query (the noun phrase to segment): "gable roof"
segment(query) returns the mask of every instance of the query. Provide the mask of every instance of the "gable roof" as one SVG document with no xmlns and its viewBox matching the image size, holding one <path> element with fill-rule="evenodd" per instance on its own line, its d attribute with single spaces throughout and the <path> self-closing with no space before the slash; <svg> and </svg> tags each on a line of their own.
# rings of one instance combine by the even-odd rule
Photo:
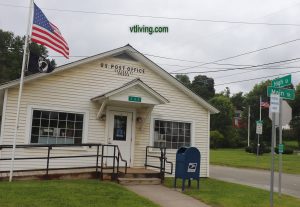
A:
<svg viewBox="0 0 300 207">
<path fill-rule="evenodd" d="M 216 108 L 211 105 L 206 101 L 193 92 L 184 85 L 174 77 L 162 68 L 131 46 L 131 45 L 127 44 L 125 46 L 92 56 L 67 64 L 58 67 L 50 73 L 40 73 L 25 77 L 24 79 L 24 83 L 40 78 L 58 73 L 62 71 L 70 69 L 77 66 L 91 62 L 99 59 L 117 55 L 125 52 L 133 58 L 139 61 L 151 69 L 156 72 L 162 77 L 177 87 L 181 90 L 191 98 L 206 109 L 212 114 L 220 112 Z M 0 85 L 0 90 L 2 90 L 19 85 L 19 79 Z"/>
</svg>

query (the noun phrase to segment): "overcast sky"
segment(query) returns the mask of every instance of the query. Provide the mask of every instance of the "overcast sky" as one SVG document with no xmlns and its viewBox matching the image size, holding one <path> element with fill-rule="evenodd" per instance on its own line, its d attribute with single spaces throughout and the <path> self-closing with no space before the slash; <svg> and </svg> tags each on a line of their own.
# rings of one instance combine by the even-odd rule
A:
<svg viewBox="0 0 300 207">
<path fill-rule="evenodd" d="M 36 0 L 35 2 L 43 11 L 47 18 L 57 26 L 69 44 L 70 50 L 70 56 L 88 56 L 93 55 L 123 46 L 129 43 L 142 53 L 172 58 L 201 62 L 197 63 L 159 58 L 147 56 L 169 72 L 221 59 L 295 39 L 300 38 L 300 26 L 276 26 L 220 23 L 147 18 L 131 17 L 97 14 L 92 12 L 105 13 L 116 13 L 163 17 L 172 17 L 188 19 L 203 19 L 233 21 L 296 24 L 300 24 L 300 0 L 184 0 L 153 0 L 149 1 L 133 0 L 112 0 L 108 1 L 90 0 L 81 1 L 67 0 Z M 280 66 L 274 69 L 250 71 L 238 70 L 229 72 L 205 73 L 204 74 L 215 79 L 216 91 L 221 91 L 228 86 L 233 94 L 240 91 L 247 92 L 257 83 L 265 79 L 258 79 L 259 77 L 300 71 L 300 61 Z M 222 63 L 249 65 L 255 65 L 300 57 L 300 40 L 292 43 L 233 59 L 217 62 Z M 11 31 L 19 35 L 24 35 L 26 31 L 28 8 L 23 8 L 10 6 L 6 4 L 28 7 L 30 0 L 0 0 L 0 29 Z M 135 25 L 156 26 L 166 26 L 170 29 L 168 33 L 157 33 L 150 35 L 146 33 L 131 33 L 128 28 Z M 222 65 L 209 64 L 204 66 L 183 71 L 208 71 L 231 67 Z M 72 57 L 68 61 L 62 57 L 53 57 L 59 55 L 51 50 L 50 54 L 56 61 L 60 65 L 80 59 Z M 257 77 L 257 80 L 239 83 L 223 84 L 229 82 L 249 79 Z M 292 75 L 294 85 L 300 81 L 300 72 Z M 81 11 L 86 12 L 55 11 L 50 9 Z M 190 75 L 191 80 L 195 75 Z"/>
</svg>

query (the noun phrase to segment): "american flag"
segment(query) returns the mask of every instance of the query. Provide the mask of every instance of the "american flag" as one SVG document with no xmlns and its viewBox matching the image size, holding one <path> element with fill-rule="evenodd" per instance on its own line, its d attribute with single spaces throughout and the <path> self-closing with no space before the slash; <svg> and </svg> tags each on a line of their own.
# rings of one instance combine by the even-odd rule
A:
<svg viewBox="0 0 300 207">
<path fill-rule="evenodd" d="M 264 108 L 269 108 L 270 104 L 267 102 L 263 102 L 263 100 L 260 104 L 261 107 Z"/>
<path fill-rule="evenodd" d="M 32 28 L 32 32 L 31 39 L 32 41 L 46 46 L 61 54 L 67 58 L 69 58 L 69 50 L 67 42 L 64 39 L 61 34 L 59 30 L 55 25 L 48 21 L 47 17 L 44 14 L 39 7 L 35 4 L 34 5 L 34 15 Z"/>
</svg>

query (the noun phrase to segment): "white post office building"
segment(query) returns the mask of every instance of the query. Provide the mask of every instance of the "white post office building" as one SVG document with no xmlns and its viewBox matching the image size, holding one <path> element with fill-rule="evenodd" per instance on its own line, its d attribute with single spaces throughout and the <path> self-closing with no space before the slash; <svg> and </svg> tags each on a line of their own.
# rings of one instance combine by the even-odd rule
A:
<svg viewBox="0 0 300 207">
<path fill-rule="evenodd" d="M 129 168 L 144 167 L 146 146 L 166 146 L 168 159 L 174 162 L 177 149 L 182 146 L 195 146 L 201 151 L 201 177 L 209 177 L 209 145 L 210 115 L 218 112 L 218 110 L 187 88 L 167 72 L 129 45 L 58 67 L 51 73 L 40 73 L 25 77 L 21 103 L 19 125 L 16 141 L 16 145 L 101 143 L 118 145 L 123 158 L 127 161 Z M 1 130 L 0 145 L 12 145 L 15 129 L 16 112 L 19 87 L 19 79 L 0 86 Z M 51 165 L 58 167 L 94 164 L 94 159 L 78 158 L 66 161 L 58 160 L 51 161 Z M 14 168 L 18 170 L 43 167 L 46 162 L 38 160 L 16 160 Z M 88 154 L 90 149 L 86 147 L 76 148 L 56 148 L 57 155 L 76 154 Z M 29 148 L 16 150 L 16 157 L 29 156 L 37 156 L 43 152 L 39 149 Z M 1 149 L 0 158 L 11 158 L 11 149 Z M 10 164 L 9 160 L 0 162 L 0 171 L 9 170 Z M 150 153 L 158 153 L 154 148 Z"/>
</svg>

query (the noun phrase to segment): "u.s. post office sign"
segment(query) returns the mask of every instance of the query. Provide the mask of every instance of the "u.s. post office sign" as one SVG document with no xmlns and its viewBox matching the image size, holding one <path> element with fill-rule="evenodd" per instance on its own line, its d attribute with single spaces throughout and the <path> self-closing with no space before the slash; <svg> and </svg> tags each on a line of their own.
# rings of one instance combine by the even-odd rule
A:
<svg viewBox="0 0 300 207">
<path fill-rule="evenodd" d="M 105 63 L 101 62 L 100 65 L 101 68 L 111 69 L 112 70 L 116 73 L 121 76 L 129 76 L 135 74 L 143 74 L 145 73 L 145 69 L 143 68 L 133 66 L 117 64 L 113 63 Z"/>
</svg>

